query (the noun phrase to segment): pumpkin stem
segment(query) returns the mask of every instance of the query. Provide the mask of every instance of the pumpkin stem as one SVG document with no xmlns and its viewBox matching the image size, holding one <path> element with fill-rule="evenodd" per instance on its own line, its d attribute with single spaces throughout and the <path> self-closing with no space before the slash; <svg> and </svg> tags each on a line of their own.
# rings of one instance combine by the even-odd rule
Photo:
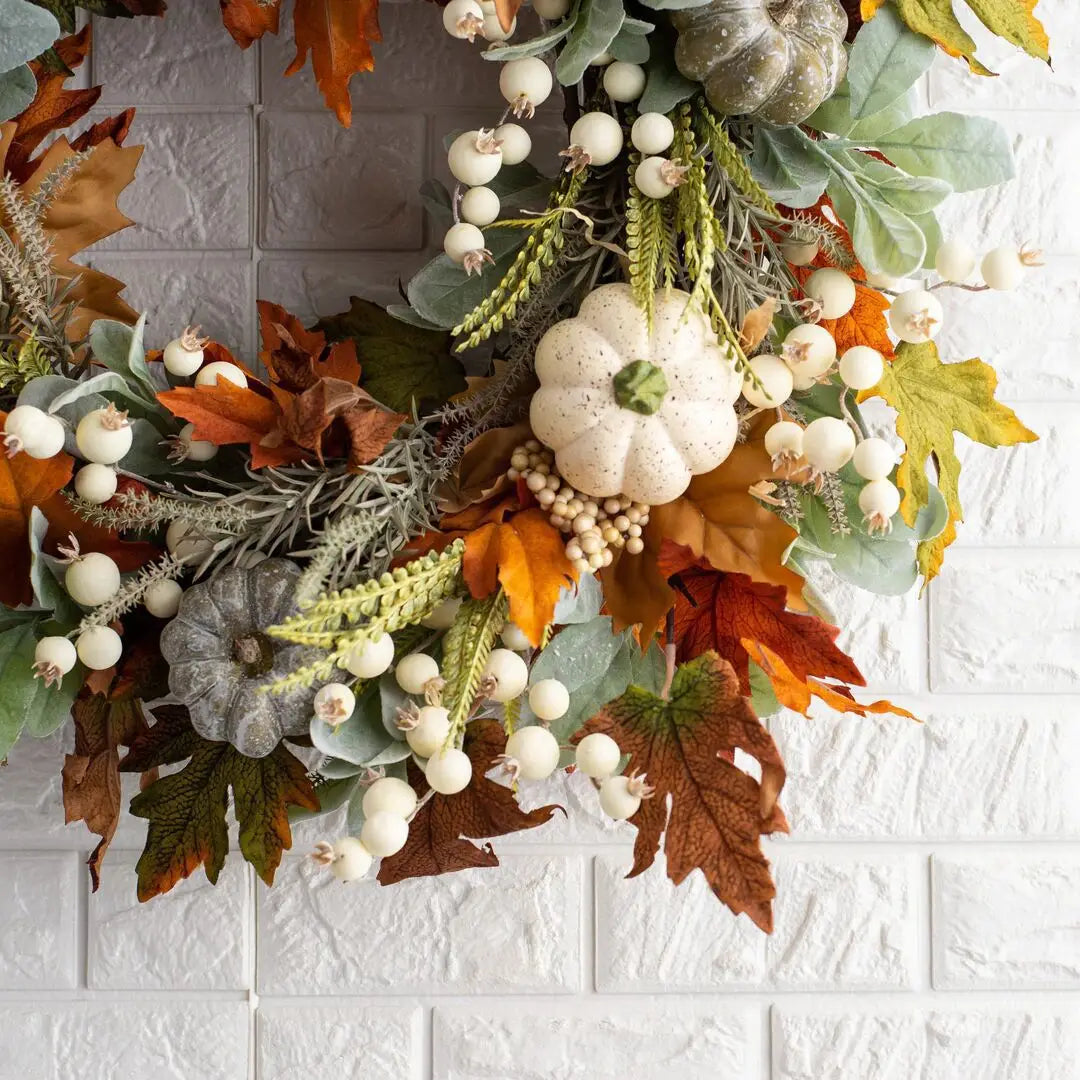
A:
<svg viewBox="0 0 1080 1080">
<path fill-rule="evenodd" d="M 657 412 L 669 388 L 666 377 L 660 368 L 644 359 L 627 363 L 614 377 L 613 382 L 616 401 L 622 407 L 643 415 L 651 415 Z"/>
<path fill-rule="evenodd" d="M 255 678 L 269 671 L 273 663 L 273 643 L 264 635 L 256 631 L 235 638 L 233 642 L 233 658 L 244 667 L 246 676 L 250 678 Z"/>
</svg>

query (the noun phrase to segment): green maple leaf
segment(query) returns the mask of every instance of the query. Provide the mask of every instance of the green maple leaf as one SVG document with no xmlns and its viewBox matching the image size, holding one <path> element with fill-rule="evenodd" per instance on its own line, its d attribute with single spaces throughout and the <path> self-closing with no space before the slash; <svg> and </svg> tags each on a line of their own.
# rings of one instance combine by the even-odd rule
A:
<svg viewBox="0 0 1080 1080">
<path fill-rule="evenodd" d="M 189 759 L 183 769 L 155 781 L 131 801 L 131 814 L 149 820 L 146 844 L 137 866 L 139 900 L 144 901 L 165 892 L 202 865 L 210 882 L 216 884 L 229 849 L 227 813 L 230 787 L 233 791 L 241 852 L 268 885 L 272 884 L 283 851 L 292 846 L 287 810 L 291 804 L 315 811 L 320 807 L 304 765 L 281 743 L 266 758 L 247 758 L 228 743 L 207 741 L 193 732 L 184 709 L 167 706 L 154 711 L 158 722 L 136 741 L 121 765 L 121 771 L 141 771 Z"/>
<path fill-rule="evenodd" d="M 414 405 L 429 408 L 443 404 L 452 396 L 466 389 L 463 366 L 450 352 L 451 341 L 449 333 L 409 325 L 393 317 L 377 304 L 357 297 L 351 297 L 349 311 L 323 319 L 317 325 L 332 343 L 349 338 L 355 342 L 362 369 L 361 383 L 370 394 L 387 407 L 396 411 L 411 412 Z"/>
<path fill-rule="evenodd" d="M 668 877 L 677 885 L 695 869 L 701 869 L 715 895 L 737 913 L 746 912 L 761 929 L 771 932 L 774 888 L 759 837 L 788 828 L 777 801 L 786 774 L 776 745 L 743 696 L 733 667 L 709 651 L 677 669 L 667 700 L 634 685 L 590 720 L 574 740 L 596 731 L 609 734 L 630 757 L 628 770 L 643 773 L 655 792 L 629 820 L 637 829 L 631 878 L 653 864 L 663 834 Z M 754 756 L 761 765 L 761 782 L 732 764 L 736 748 Z"/>
<path fill-rule="evenodd" d="M 920 345 L 902 344 L 878 385 L 860 395 L 859 400 L 879 395 L 898 412 L 896 430 L 907 448 L 897 472 L 896 485 L 904 492 L 900 510 L 905 521 L 912 526 L 920 509 L 928 504 L 931 487 L 926 465 L 932 459 L 936 467 L 937 483 L 949 509 L 949 523 L 940 535 L 917 545 L 918 564 L 927 582 L 939 572 L 946 547 L 956 538 L 955 524 L 964 519 L 959 494 L 960 462 L 955 450 L 954 433 L 960 433 L 975 441 L 993 448 L 1035 441 L 1039 437 L 1025 426 L 1011 409 L 994 399 L 998 379 L 993 369 L 977 358 L 957 363 L 943 363 L 935 345 L 930 342 Z"/>
<path fill-rule="evenodd" d="M 911 29 L 930 38 L 951 55 L 964 57 L 976 73 L 986 75 L 994 74 L 974 57 L 976 43 L 964 29 L 953 12 L 953 0 L 896 0 L 896 10 Z M 988 30 L 1037 58 L 1050 63 L 1048 36 L 1033 12 L 1038 0 L 967 0 L 967 4 Z M 862 0 L 862 16 L 867 20 L 884 4 L 885 0 Z"/>
</svg>

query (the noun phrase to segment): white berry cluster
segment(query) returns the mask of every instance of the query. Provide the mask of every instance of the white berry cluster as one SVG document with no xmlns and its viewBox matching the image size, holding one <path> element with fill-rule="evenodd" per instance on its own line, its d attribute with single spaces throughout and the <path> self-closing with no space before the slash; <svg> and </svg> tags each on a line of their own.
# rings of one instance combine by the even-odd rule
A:
<svg viewBox="0 0 1080 1080">
<path fill-rule="evenodd" d="M 514 449 L 507 475 L 513 481 L 523 479 L 541 507 L 549 512 L 549 523 L 570 535 L 565 547 L 565 553 L 579 573 L 591 573 L 611 564 L 615 549 L 624 549 L 633 556 L 644 551 L 642 532 L 649 519 L 650 505 L 631 501 L 627 496 L 610 497 L 599 501 L 565 483 L 555 467 L 554 454 L 535 440 L 530 440 Z"/>
<path fill-rule="evenodd" d="M 1012 245 L 1000 246 L 988 252 L 979 260 L 975 252 L 965 242 L 953 239 L 942 243 L 938 250 L 935 261 L 935 268 L 943 281 L 955 284 L 967 284 L 973 280 L 977 264 L 983 282 L 987 288 L 999 291 L 1011 291 L 1021 283 L 1027 269 L 1041 265 L 1041 257 L 1039 252 L 1026 247 L 1018 248 Z"/>
<path fill-rule="evenodd" d="M 651 797 L 653 790 L 647 783 L 645 777 L 634 773 L 628 775 L 616 775 L 622 755 L 621 749 L 612 737 L 603 733 L 595 732 L 584 737 L 577 745 L 575 753 L 575 765 L 578 770 L 598 783 L 601 808 L 610 817 L 616 820 L 625 820 L 637 812 L 643 799 Z"/>
</svg>

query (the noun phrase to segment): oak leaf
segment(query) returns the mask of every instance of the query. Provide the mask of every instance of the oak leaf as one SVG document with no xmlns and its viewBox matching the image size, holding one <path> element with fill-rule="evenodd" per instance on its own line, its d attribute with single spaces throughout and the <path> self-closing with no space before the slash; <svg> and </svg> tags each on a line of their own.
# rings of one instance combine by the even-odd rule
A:
<svg viewBox="0 0 1080 1080">
<path fill-rule="evenodd" d="M 520 808 L 511 789 L 488 778 L 487 774 L 505 749 L 506 735 L 501 725 L 493 720 L 477 720 L 468 726 L 464 747 L 473 765 L 472 780 L 462 792 L 451 796 L 435 794 L 421 806 L 411 822 L 406 844 L 398 853 L 382 860 L 378 876 L 380 884 L 389 885 L 408 878 L 428 876 L 464 869 L 499 865 L 490 844 L 480 848 L 469 840 L 498 836 L 536 827 L 547 822 L 559 807 L 550 804 L 527 812 Z M 409 781 L 421 798 L 429 789 L 419 769 L 410 761 Z"/>
<path fill-rule="evenodd" d="M 628 821 L 637 828 L 631 878 L 652 866 L 663 834 L 668 876 L 677 886 L 695 869 L 701 869 L 714 894 L 736 914 L 745 912 L 763 931 L 772 932 L 771 900 L 776 894 L 759 837 L 788 828 L 777 801 L 786 773 L 774 741 L 750 708 L 732 666 L 714 653 L 705 653 L 676 670 L 667 700 L 634 686 L 587 722 L 574 741 L 594 732 L 609 734 L 630 757 L 628 770 L 643 774 L 655 792 Z M 754 757 L 761 767 L 761 781 L 736 767 L 731 758 L 736 748 Z"/>
<path fill-rule="evenodd" d="M 277 35 L 279 26 L 281 0 L 220 0 L 223 24 L 237 44 L 246 49 L 267 32 Z"/>
<path fill-rule="evenodd" d="M 802 680 L 812 676 L 832 678 L 862 686 L 866 683 L 854 662 L 834 644 L 840 630 L 813 615 L 789 611 L 786 606 L 787 594 L 783 587 L 755 581 L 745 574 L 716 572 L 703 557 L 695 559 L 690 550 L 666 540 L 661 549 L 658 564 L 664 574 L 677 576 L 674 616 L 679 659 L 685 661 L 712 650 L 732 665 L 744 694 L 750 694 L 748 641 L 765 645 L 785 660 L 790 670 Z"/>
<path fill-rule="evenodd" d="M 266 757 L 256 759 L 244 756 L 229 743 L 208 741 L 195 734 L 184 710 L 174 708 L 165 723 L 159 718 L 121 763 L 121 771 L 140 771 L 188 759 L 183 769 L 158 779 L 134 797 L 130 806 L 132 815 L 149 820 L 146 845 L 137 865 L 139 901 L 145 901 L 166 892 L 202 865 L 210 882 L 216 884 L 229 849 L 227 813 L 231 788 L 235 815 L 240 827 L 240 851 L 267 885 L 272 883 L 283 852 L 291 847 L 292 839 L 288 816 L 289 805 L 317 812 L 319 803 L 305 766 L 282 742 Z"/>
<path fill-rule="evenodd" d="M 947 546 L 956 538 L 955 524 L 964 519 L 959 494 L 960 461 L 955 450 L 955 432 L 992 448 L 1036 441 L 1039 437 L 1023 425 L 1013 410 L 994 399 L 998 379 L 992 367 L 977 359 L 944 364 L 933 341 L 922 345 L 900 344 L 895 361 L 886 367 L 882 380 L 875 387 L 859 394 L 859 401 L 879 396 L 897 411 L 896 431 L 907 447 L 897 471 L 896 484 L 904 492 L 900 510 L 905 522 L 913 526 L 920 509 L 928 503 L 930 483 L 926 465 L 931 458 L 936 468 L 937 484 L 949 509 L 949 524 L 935 539 L 918 543 L 917 561 L 927 583 L 939 572 Z"/>
<path fill-rule="evenodd" d="M 294 33 L 296 44 L 296 56 L 284 74 L 290 75 L 302 69 L 310 50 L 314 75 L 328 107 L 332 109 L 343 126 L 350 127 L 352 113 L 349 84 L 353 74 L 372 70 L 375 64 L 369 43 L 382 40 L 378 19 L 378 0 L 294 0 Z"/>
<path fill-rule="evenodd" d="M 534 508 L 515 515 L 505 522 L 485 524 L 466 537 L 463 561 L 463 576 L 472 596 L 477 599 L 488 596 L 501 584 L 509 599 L 511 619 L 537 647 L 545 628 L 551 621 L 561 588 L 576 581 L 578 576 L 565 552 L 565 541 L 541 509 Z"/>
</svg>

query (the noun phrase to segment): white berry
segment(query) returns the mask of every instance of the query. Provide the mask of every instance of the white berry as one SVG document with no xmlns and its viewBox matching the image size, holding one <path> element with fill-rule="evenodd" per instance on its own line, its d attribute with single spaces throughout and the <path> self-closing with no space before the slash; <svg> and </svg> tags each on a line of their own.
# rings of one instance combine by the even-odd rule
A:
<svg viewBox="0 0 1080 1080">
<path fill-rule="evenodd" d="M 861 489 L 858 499 L 859 508 L 869 517 L 878 517 L 884 520 L 890 519 L 895 515 L 899 508 L 901 500 L 900 492 L 890 480 L 883 478 L 870 481 Z"/>
<path fill-rule="evenodd" d="M 848 275 L 839 270 L 831 268 L 824 268 L 813 271 L 802 288 L 805 294 L 819 303 L 821 308 L 821 318 L 830 320 L 840 318 L 850 312 L 856 300 L 856 291 L 854 283 Z"/>
<path fill-rule="evenodd" d="M 526 129 L 517 123 L 505 123 L 495 129 L 495 137 L 501 144 L 502 161 L 504 165 L 515 165 L 525 161 L 528 157 L 532 149 L 532 142 L 531 137 Z"/>
<path fill-rule="evenodd" d="M 558 679 L 550 678 L 538 681 L 529 690 L 528 699 L 530 707 L 535 715 L 543 721 L 553 721 L 559 719 L 567 712 L 570 702 L 570 695 L 566 686 Z"/>
<path fill-rule="evenodd" d="M 4 421 L 4 440 L 9 457 L 24 451 L 28 456 L 40 459 L 53 456 L 64 446 L 64 429 L 61 422 L 35 406 L 20 405 L 13 408 Z M 57 441 L 57 429 L 59 429 L 59 446 L 53 449 Z"/>
<path fill-rule="evenodd" d="M 653 199 L 665 198 L 673 192 L 677 185 L 668 180 L 668 173 L 672 164 L 668 159 L 660 156 L 652 156 L 644 158 L 636 167 L 634 174 L 634 184 L 642 194 Z"/>
<path fill-rule="evenodd" d="M 225 361 L 217 361 L 206 365 L 200 369 L 195 378 L 195 386 L 215 386 L 223 379 L 242 388 L 247 387 L 248 381 L 244 372 L 235 364 Z"/>
<path fill-rule="evenodd" d="M 443 9 L 443 27 L 449 35 L 460 40 L 473 40 L 482 27 L 484 20 L 484 12 L 477 0 L 451 0 Z"/>
<path fill-rule="evenodd" d="M 454 262 L 460 265 L 464 263 L 468 255 L 472 252 L 485 250 L 485 242 L 483 234 L 475 225 L 464 222 L 460 222 L 451 226 L 445 235 L 443 245 L 446 255 Z"/>
<path fill-rule="evenodd" d="M 96 505 L 103 504 L 113 497 L 117 488 L 117 474 L 113 468 L 99 463 L 89 463 L 79 469 L 74 478 L 74 484 L 77 495 L 86 502 Z"/>
<path fill-rule="evenodd" d="M 504 627 L 500 635 L 502 642 L 507 648 L 517 652 L 525 651 L 532 648 L 532 644 L 522 630 L 514 623 L 508 622 Z"/>
<path fill-rule="evenodd" d="M 500 91 L 505 99 L 514 109 L 516 115 L 528 116 L 550 96 L 553 86 L 553 78 L 551 70 L 545 62 L 537 57 L 523 57 L 503 64 L 499 79 Z"/>
<path fill-rule="evenodd" d="M 631 142 L 635 149 L 645 155 L 659 155 L 668 150 L 674 140 L 674 125 L 668 117 L 661 113 L 649 112 L 638 117 L 631 129 Z"/>
<path fill-rule="evenodd" d="M 114 560 L 104 553 L 88 552 L 78 556 L 66 569 L 64 581 L 65 589 L 76 603 L 88 607 L 96 607 L 110 599 L 118 592 L 121 584 L 121 574 Z"/>
<path fill-rule="evenodd" d="M 575 753 L 575 763 L 578 769 L 587 776 L 598 779 L 612 776 L 618 767 L 621 756 L 621 751 L 616 741 L 607 734 L 597 732 L 586 736 L 578 743 Z"/>
<path fill-rule="evenodd" d="M 839 374 L 846 386 L 856 390 L 867 390 L 878 384 L 884 373 L 884 360 L 881 353 L 872 347 L 859 345 L 847 349 L 839 362 Z"/>
<path fill-rule="evenodd" d="M 332 727 L 336 727 L 348 720 L 356 707 L 355 693 L 346 685 L 338 682 L 331 682 L 321 687 L 314 697 L 313 708 L 316 717 Z"/>
<path fill-rule="evenodd" d="M 91 627 L 80 634 L 76 641 L 77 656 L 85 666 L 92 670 L 104 670 L 116 664 L 122 653 L 122 642 L 119 634 L 109 627 Z"/>
<path fill-rule="evenodd" d="M 518 729 L 508 738 L 505 748 L 505 754 L 517 762 L 519 775 L 523 778 L 531 780 L 545 779 L 555 771 L 559 764 L 560 750 L 557 740 L 546 728 L 538 726 L 529 726 Z"/>
<path fill-rule="evenodd" d="M 641 97 L 645 89 L 646 75 L 644 68 L 636 64 L 622 61 L 615 61 L 605 68 L 603 79 L 603 88 L 612 101 L 621 102 L 632 102 Z"/>
<path fill-rule="evenodd" d="M 815 240 L 806 241 L 795 239 L 781 241 L 780 250 L 786 261 L 792 265 L 800 267 L 810 265 L 818 256 L 820 249 L 819 243 Z"/>
<path fill-rule="evenodd" d="M 608 113 L 594 111 L 583 114 L 573 125 L 570 132 L 570 145 L 579 147 L 588 155 L 589 163 L 595 166 L 604 166 L 615 160 L 623 149 L 623 135 L 622 128 L 618 121 Z"/>
<path fill-rule="evenodd" d="M 204 357 L 204 352 L 199 338 L 184 335 L 168 342 L 163 351 L 163 362 L 166 369 L 170 374 L 179 377 L 188 377 L 196 373 L 202 365 Z"/>
<path fill-rule="evenodd" d="M 571 0 L 533 0 L 533 9 L 540 18 L 551 21 L 563 18 L 570 11 Z"/>
<path fill-rule="evenodd" d="M 373 862 L 373 856 L 364 846 L 360 840 L 353 837 L 344 837 L 333 845 L 333 860 L 330 864 L 330 871 L 336 879 L 344 883 L 350 883 L 365 877 Z"/>
<path fill-rule="evenodd" d="M 366 790 L 362 799 L 362 810 L 367 819 L 382 811 L 392 812 L 402 818 L 407 818 L 415 811 L 417 804 L 417 796 L 411 785 L 396 777 L 384 777 L 374 781 Z"/>
<path fill-rule="evenodd" d="M 483 673 L 483 678 L 493 678 L 496 684 L 490 696 L 494 701 L 505 703 L 517 697 L 525 690 L 528 680 L 528 668 L 521 656 L 517 653 L 507 649 L 494 649 L 490 654 Z"/>
<path fill-rule="evenodd" d="M 433 629 L 444 630 L 452 626 L 456 619 L 462 604 L 462 598 L 452 598 L 443 601 L 433 609 L 430 614 L 421 619 L 421 625 Z"/>
<path fill-rule="evenodd" d="M 471 188 L 465 192 L 460 201 L 459 208 L 460 219 L 467 223 L 482 228 L 497 220 L 501 209 L 500 201 L 498 195 L 485 185 Z"/>
<path fill-rule="evenodd" d="M 826 372 L 833 366 L 836 356 L 836 343 L 831 334 L 823 327 L 810 323 L 795 326 L 785 338 L 782 350 L 782 357 L 795 374 L 805 379 L 815 379 Z"/>
<path fill-rule="evenodd" d="M 460 750 L 451 748 L 442 751 L 430 757 L 425 768 L 425 777 L 431 788 L 439 794 L 448 795 L 456 794 L 467 787 L 472 777 L 472 764 L 467 754 Z"/>
<path fill-rule="evenodd" d="M 589 63 L 589 67 L 603 67 L 614 62 L 614 55 L 607 51 L 604 51 L 593 58 Z"/>
<path fill-rule="evenodd" d="M 427 705 L 420 708 L 416 724 L 405 732 L 406 740 L 413 751 L 421 757 L 431 757 L 444 745 L 450 733 L 449 711 L 444 707 Z"/>
<path fill-rule="evenodd" d="M 872 481 L 888 478 L 896 464 L 895 452 L 888 442 L 879 438 L 868 438 L 863 440 L 856 446 L 852 460 L 853 466 L 860 477 Z"/>
<path fill-rule="evenodd" d="M 208 461 L 217 455 L 218 447 L 213 443 L 206 440 L 200 440 L 193 438 L 195 427 L 194 423 L 187 423 L 180 431 L 177 437 L 183 448 L 185 459 L 197 462 Z"/>
<path fill-rule="evenodd" d="M 803 430 L 800 425 L 792 421 L 777 421 L 765 432 L 764 445 L 767 452 L 772 458 L 787 457 L 794 459 L 802 456 L 803 436 Z"/>
<path fill-rule="evenodd" d="M 983 281 L 992 289 L 1000 291 L 1008 291 L 1016 288 L 1022 279 L 1025 268 L 1019 252 L 1012 246 L 1002 246 L 991 251 L 983 257 L 980 268 Z"/>
<path fill-rule="evenodd" d="M 939 247 L 935 259 L 935 268 L 944 281 L 963 282 L 970 278 L 976 268 L 977 258 L 975 253 L 964 241 L 951 240 L 943 242 Z"/>
<path fill-rule="evenodd" d="M 916 288 L 903 293 L 894 300 L 889 310 L 889 321 L 891 329 L 902 341 L 915 344 L 926 343 L 937 336 L 942 326 L 943 308 L 932 292 Z"/>
<path fill-rule="evenodd" d="M 616 820 L 625 820 L 637 812 L 641 804 L 641 796 L 630 792 L 630 779 L 624 775 L 610 776 L 602 780 L 599 796 L 601 808 L 610 817 Z"/>
<path fill-rule="evenodd" d="M 409 825 L 403 817 L 386 810 L 380 810 L 365 820 L 360 833 L 360 841 L 374 857 L 390 857 L 402 849 L 408 839 Z"/>
<path fill-rule="evenodd" d="M 792 371 L 779 357 L 771 354 L 762 354 L 748 361 L 748 367 L 758 381 L 758 385 L 753 384 L 748 372 L 744 377 L 742 396 L 752 405 L 759 408 L 775 408 L 781 406 L 790 396 L 794 387 Z"/>
<path fill-rule="evenodd" d="M 108 465 L 115 464 L 129 452 L 133 439 L 133 432 L 125 414 L 111 405 L 106 408 L 93 410 L 85 415 L 79 422 L 76 429 L 76 444 L 80 453 L 89 461 Z"/>
<path fill-rule="evenodd" d="M 50 686 L 58 682 L 73 669 L 77 660 L 77 654 L 75 646 L 69 639 L 58 636 L 50 636 L 40 639 L 36 645 L 33 665 L 35 677 L 43 677 L 46 686 Z"/>
<path fill-rule="evenodd" d="M 143 603 L 149 613 L 157 618 L 172 618 L 177 614 L 184 589 L 175 580 L 167 579 L 152 583 L 143 594 Z"/>
<path fill-rule="evenodd" d="M 165 540 L 167 550 L 184 564 L 191 564 L 200 562 L 210 554 L 214 546 L 214 541 L 201 533 L 195 525 L 180 519 L 171 522 L 167 529 Z"/>
<path fill-rule="evenodd" d="M 826 416 L 812 421 L 803 431 L 803 453 L 810 465 L 820 472 L 834 472 L 840 469 L 851 459 L 856 447 L 856 440 L 852 429 L 842 419 Z"/>
<path fill-rule="evenodd" d="M 371 679 L 379 676 L 389 669 L 394 659 L 394 644 L 390 635 L 384 633 L 352 648 L 345 657 L 345 667 L 352 674 L 362 679 Z"/>
<path fill-rule="evenodd" d="M 419 653 L 413 653 L 407 655 L 400 660 L 395 669 L 395 677 L 399 685 L 406 693 L 418 695 L 423 694 L 426 686 L 430 681 L 439 677 L 439 669 L 436 660 L 427 654 Z"/>
</svg>

